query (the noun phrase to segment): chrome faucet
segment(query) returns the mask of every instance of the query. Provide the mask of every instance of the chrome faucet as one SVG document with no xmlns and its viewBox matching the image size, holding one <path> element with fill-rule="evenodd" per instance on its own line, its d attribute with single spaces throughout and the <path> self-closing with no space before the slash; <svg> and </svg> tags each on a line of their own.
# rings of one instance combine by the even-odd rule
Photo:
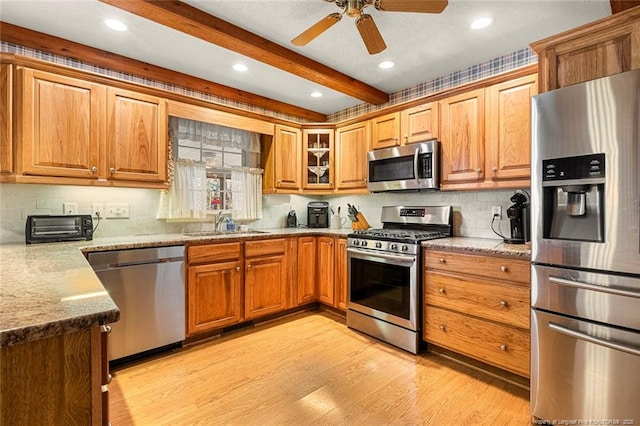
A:
<svg viewBox="0 0 640 426">
<path fill-rule="evenodd" d="M 216 216 L 215 226 L 215 230 L 217 231 L 221 230 L 219 228 L 221 223 L 225 221 L 226 221 L 226 217 L 222 215 L 223 213 L 223 211 L 222 210 L 218 212 Z"/>
</svg>

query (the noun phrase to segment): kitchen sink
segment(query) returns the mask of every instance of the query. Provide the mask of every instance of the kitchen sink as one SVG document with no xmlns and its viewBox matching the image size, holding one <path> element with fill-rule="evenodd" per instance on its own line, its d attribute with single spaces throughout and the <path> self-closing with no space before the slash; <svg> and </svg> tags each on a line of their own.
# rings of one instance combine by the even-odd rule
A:
<svg viewBox="0 0 640 426">
<path fill-rule="evenodd" d="M 221 230 L 217 231 L 200 231 L 183 233 L 183 235 L 191 237 L 201 237 L 214 236 L 233 235 L 260 234 L 264 234 L 268 233 L 267 231 L 251 230 L 236 230 L 232 231 L 228 230 Z"/>
</svg>

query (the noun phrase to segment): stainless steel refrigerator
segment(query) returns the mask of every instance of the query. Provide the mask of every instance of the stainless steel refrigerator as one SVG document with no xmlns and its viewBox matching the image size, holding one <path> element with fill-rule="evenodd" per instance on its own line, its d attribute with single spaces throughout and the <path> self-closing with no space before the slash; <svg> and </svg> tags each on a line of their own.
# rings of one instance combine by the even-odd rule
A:
<svg viewBox="0 0 640 426">
<path fill-rule="evenodd" d="M 640 157 L 639 121 L 640 69 L 540 94 L 532 99 L 532 190 L 531 387 L 531 412 L 534 417 L 555 424 L 565 421 L 576 421 L 568 424 L 640 424 L 640 190 L 639 179 Z"/>
</svg>

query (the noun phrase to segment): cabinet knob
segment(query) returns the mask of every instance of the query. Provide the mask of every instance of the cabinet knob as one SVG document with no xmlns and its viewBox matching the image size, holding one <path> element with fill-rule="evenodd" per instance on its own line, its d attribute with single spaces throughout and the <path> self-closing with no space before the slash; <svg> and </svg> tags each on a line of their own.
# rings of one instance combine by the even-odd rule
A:
<svg viewBox="0 0 640 426">
<path fill-rule="evenodd" d="M 492 167 L 492 172 L 495 173 L 497 172 L 497 167 L 495 166 Z"/>
<path fill-rule="evenodd" d="M 98 169 L 97 166 L 92 166 L 91 169 L 91 171 L 95 173 L 95 171 L 96 173 Z"/>
<path fill-rule="evenodd" d="M 444 264 L 446 263 L 446 259 L 442 258 L 439 258 L 439 263 Z"/>
<path fill-rule="evenodd" d="M 278 185 L 282 183 L 282 180 L 278 180 L 277 183 Z"/>
<path fill-rule="evenodd" d="M 112 329 L 110 325 L 103 325 L 102 327 L 102 331 L 108 334 L 110 334 L 112 330 Z"/>
<path fill-rule="evenodd" d="M 502 300 L 499 302 L 502 307 L 507 307 L 508 305 L 506 301 Z"/>
<path fill-rule="evenodd" d="M 109 168 L 109 172 L 113 174 L 114 172 L 115 174 L 115 169 L 116 168 L 113 167 Z"/>
<path fill-rule="evenodd" d="M 367 184 L 365 183 L 367 183 L 367 179 L 363 179 L 363 183 Z"/>
<path fill-rule="evenodd" d="M 240 272 L 240 268 L 238 265 L 236 268 L 237 273 L 238 272 Z"/>
<path fill-rule="evenodd" d="M 476 172 L 479 174 L 483 171 L 481 170 L 483 169 L 479 168 L 475 170 L 477 171 Z"/>
<path fill-rule="evenodd" d="M 500 349 L 503 351 L 507 351 L 508 348 L 507 345 L 503 344 L 500 347 Z"/>
<path fill-rule="evenodd" d="M 405 134 L 404 136 L 405 142 L 408 142 L 408 135 Z"/>
<path fill-rule="evenodd" d="M 446 327 L 444 325 L 440 325 L 439 328 L 440 330 L 444 332 L 445 330 L 446 332 Z"/>
<path fill-rule="evenodd" d="M 504 265 L 500 267 L 501 271 L 503 272 L 507 272 L 508 270 L 507 266 L 504 266 Z"/>
<path fill-rule="evenodd" d="M 446 290 L 444 288 L 440 288 L 439 291 L 440 294 L 446 294 Z"/>
<path fill-rule="evenodd" d="M 110 384 L 112 382 L 113 378 L 112 374 L 110 372 L 107 376 L 107 384 Z"/>
<path fill-rule="evenodd" d="M 250 264 L 248 264 L 247 267 L 248 270 L 251 270 L 252 269 L 252 265 Z"/>
</svg>

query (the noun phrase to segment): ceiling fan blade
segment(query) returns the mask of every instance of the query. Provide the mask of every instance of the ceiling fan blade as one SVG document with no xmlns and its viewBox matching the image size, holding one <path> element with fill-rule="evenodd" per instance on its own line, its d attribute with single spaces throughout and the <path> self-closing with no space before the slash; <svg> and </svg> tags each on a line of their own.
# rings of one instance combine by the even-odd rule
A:
<svg viewBox="0 0 640 426">
<path fill-rule="evenodd" d="M 362 14 L 360 18 L 357 19 L 356 26 L 360 34 L 367 49 L 370 54 L 376 54 L 381 52 L 386 49 L 386 45 L 371 15 L 366 14 Z"/>
<path fill-rule="evenodd" d="M 376 9 L 383 11 L 400 12 L 432 13 L 440 13 L 445 9 L 448 4 L 448 0 L 376 0 L 375 5 Z"/>
<path fill-rule="evenodd" d="M 303 32 L 291 41 L 293 45 L 300 46 L 304 46 L 335 24 L 341 19 L 342 15 L 339 13 L 334 13 L 327 16 L 316 23 Z"/>
</svg>

